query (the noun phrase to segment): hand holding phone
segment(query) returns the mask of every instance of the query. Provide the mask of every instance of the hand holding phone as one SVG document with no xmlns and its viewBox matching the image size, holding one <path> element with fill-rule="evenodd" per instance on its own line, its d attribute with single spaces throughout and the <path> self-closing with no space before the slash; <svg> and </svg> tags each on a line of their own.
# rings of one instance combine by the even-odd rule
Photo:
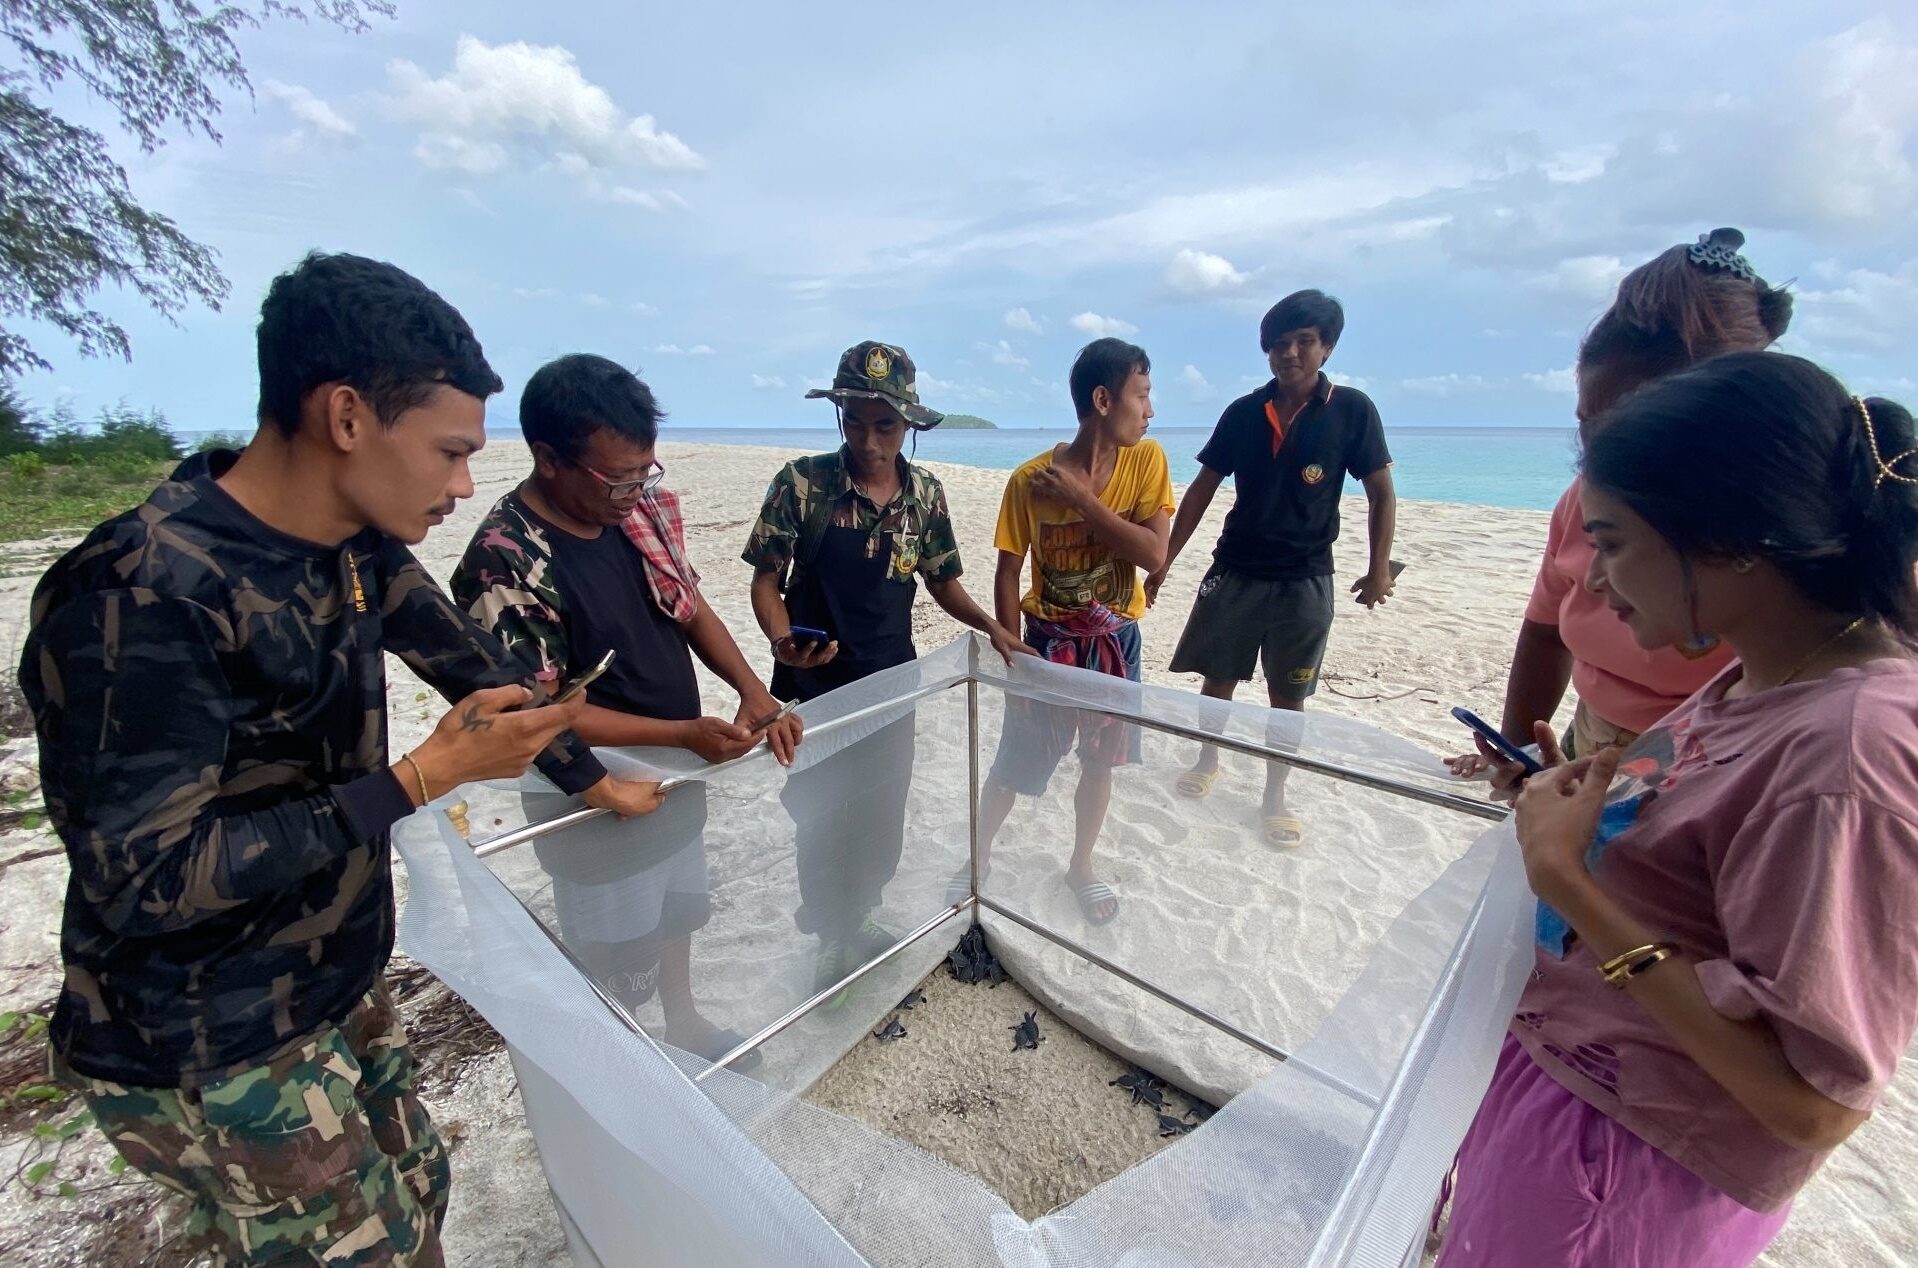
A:
<svg viewBox="0 0 1918 1268">
<path fill-rule="evenodd" d="M 1504 737 L 1498 730 L 1470 711 L 1462 707 L 1455 707 L 1450 711 L 1452 716 L 1473 731 L 1505 761 L 1521 766 L 1528 775 L 1537 774 L 1546 769 L 1539 761 Z"/>
</svg>

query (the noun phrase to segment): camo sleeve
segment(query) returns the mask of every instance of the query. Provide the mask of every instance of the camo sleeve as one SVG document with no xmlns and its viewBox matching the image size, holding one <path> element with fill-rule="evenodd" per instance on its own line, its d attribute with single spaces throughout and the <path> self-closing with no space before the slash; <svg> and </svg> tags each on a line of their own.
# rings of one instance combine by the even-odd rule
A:
<svg viewBox="0 0 1918 1268">
<path fill-rule="evenodd" d="M 236 811 L 216 809 L 230 732 L 242 723 L 219 656 L 232 648 L 232 630 L 223 618 L 192 602 L 124 589 L 87 593 L 49 614 L 34 641 L 47 698 L 42 710 L 42 769 L 49 815 L 68 849 L 74 881 L 108 928 L 129 938 L 174 932 L 244 902 L 283 892 L 364 842 L 331 790 Z M 341 786 L 394 781 L 384 769 Z"/>
<path fill-rule="evenodd" d="M 452 575 L 450 588 L 454 602 L 478 624 L 496 638 L 542 682 L 552 684 L 565 675 L 571 662 L 550 557 L 537 542 L 523 540 L 508 530 L 509 521 L 495 515 L 482 525 Z"/>
<path fill-rule="evenodd" d="M 921 486 L 915 490 L 921 505 L 922 529 L 918 566 L 919 573 L 930 583 L 955 580 L 962 576 L 963 570 L 957 539 L 945 492 L 941 483 L 929 473 L 924 473 L 922 485 L 917 478 L 920 473 L 915 469 L 915 483 Z"/>
<path fill-rule="evenodd" d="M 787 463 L 774 477 L 768 488 L 761 510 L 741 557 L 758 572 L 785 572 L 793 560 L 803 521 L 805 490 L 810 486 L 793 463 Z"/>
<path fill-rule="evenodd" d="M 384 645 L 452 703 L 481 688 L 528 682 L 534 671 L 452 601 L 404 546 L 389 540 L 380 556 Z M 534 763 L 563 792 L 578 793 L 603 779 L 607 772 L 583 741 L 571 732 L 562 733 Z"/>
</svg>

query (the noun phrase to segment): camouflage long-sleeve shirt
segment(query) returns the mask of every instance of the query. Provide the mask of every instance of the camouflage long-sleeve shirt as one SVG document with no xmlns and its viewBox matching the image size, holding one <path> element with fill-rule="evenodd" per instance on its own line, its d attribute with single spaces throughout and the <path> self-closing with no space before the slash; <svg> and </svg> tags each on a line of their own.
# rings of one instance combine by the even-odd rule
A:
<svg viewBox="0 0 1918 1268">
<path fill-rule="evenodd" d="M 72 864 L 61 936 L 66 975 L 50 1038 L 76 1072 L 134 1086 L 176 1086 L 215 1079 L 264 1060 L 346 1014 L 371 986 L 390 954 L 395 926 L 386 830 L 412 806 L 387 767 L 384 651 L 392 651 L 448 698 L 526 678 L 522 667 L 451 603 L 403 545 L 370 530 L 332 548 L 281 535 L 246 512 L 213 482 L 231 454 L 190 460 L 142 506 L 103 524 L 46 572 L 35 593 L 20 680 L 36 719 L 47 808 Z M 593 755 L 569 735 L 540 761 L 560 787 L 576 792 L 604 775 Z"/>
</svg>

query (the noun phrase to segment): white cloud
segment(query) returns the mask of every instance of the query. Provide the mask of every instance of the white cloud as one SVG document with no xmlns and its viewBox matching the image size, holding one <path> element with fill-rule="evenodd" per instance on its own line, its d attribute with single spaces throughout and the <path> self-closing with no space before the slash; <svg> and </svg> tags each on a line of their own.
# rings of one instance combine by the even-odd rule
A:
<svg viewBox="0 0 1918 1268">
<path fill-rule="evenodd" d="M 1362 376 L 1351 375 L 1327 369 L 1326 373 L 1329 380 L 1337 385 L 1350 387 L 1362 391 L 1366 390 L 1369 386 L 1369 380 Z M 1268 380 L 1261 378 L 1255 381 L 1263 384 Z"/>
<path fill-rule="evenodd" d="M 517 287 L 512 289 L 512 294 L 517 298 L 525 300 L 543 300 L 555 298 L 560 294 L 555 288 L 547 287 L 531 288 Z"/>
<path fill-rule="evenodd" d="M 1906 350 L 1918 336 L 1918 256 L 1886 270 L 1842 267 L 1834 262 L 1823 262 L 1814 269 L 1816 283 L 1796 293 L 1791 336 L 1815 355 L 1826 356 L 1838 351 L 1895 354 Z"/>
<path fill-rule="evenodd" d="M 283 139 L 289 144 L 299 146 L 311 139 L 334 141 L 348 141 L 357 137 L 357 127 L 328 103 L 304 87 L 266 78 L 261 85 L 262 91 L 271 99 L 285 106 L 300 126 Z"/>
<path fill-rule="evenodd" d="M 1025 307 L 1018 307 L 1008 311 L 1004 316 L 1004 324 L 1011 330 L 1037 335 L 1043 333 L 1042 324 Z"/>
<path fill-rule="evenodd" d="M 646 317 L 654 317 L 659 315 L 660 310 L 652 304 L 642 301 L 633 301 L 627 305 L 627 310 L 635 314 Z"/>
<path fill-rule="evenodd" d="M 414 154 L 429 167 L 454 169 L 478 176 L 500 173 L 519 155 L 536 166 L 543 158 L 579 182 L 591 198 L 657 210 L 677 195 L 653 194 L 602 178 L 603 174 L 637 168 L 694 170 L 706 167 L 705 159 L 675 134 L 661 129 L 651 114 L 628 115 L 606 90 L 586 79 L 568 49 L 520 42 L 494 45 L 464 34 L 458 38 L 451 71 L 436 78 L 410 60 L 393 60 L 387 67 L 394 112 L 421 127 Z"/>
<path fill-rule="evenodd" d="M 1006 340 L 999 340 L 993 343 L 981 343 L 977 345 L 979 351 L 989 355 L 994 364 L 1017 368 L 1029 368 L 1030 361 L 1018 353 Z"/>
<path fill-rule="evenodd" d="M 1535 288 L 1549 293 L 1563 295 L 1585 302 L 1601 305 L 1608 304 L 1615 295 L 1619 283 L 1630 269 L 1618 255 L 1578 255 L 1560 260 L 1555 267 L 1534 277 L 1531 282 Z"/>
<path fill-rule="evenodd" d="M 1217 390 L 1198 367 L 1188 363 L 1183 368 L 1178 380 L 1191 400 L 1197 402 L 1213 399 L 1217 394 Z"/>
<path fill-rule="evenodd" d="M 1165 282 L 1175 292 L 1190 296 L 1215 295 L 1235 290 L 1249 281 L 1249 276 L 1235 268 L 1230 261 L 1218 255 L 1187 248 L 1181 250 L 1174 256 L 1165 273 Z"/>
<path fill-rule="evenodd" d="M 609 302 L 604 296 L 591 292 L 580 295 L 580 302 L 586 306 L 600 308 L 607 307 Z"/>
<path fill-rule="evenodd" d="M 1490 380 L 1477 374 L 1461 374 L 1454 372 L 1441 375 L 1410 378 L 1400 381 L 1399 386 L 1402 390 L 1441 397 L 1446 397 L 1485 390 L 1493 385 Z"/>
<path fill-rule="evenodd" d="M 750 376 L 752 386 L 757 389 L 784 389 L 788 386 L 786 379 L 782 376 L 766 376 L 755 373 Z"/>
<path fill-rule="evenodd" d="M 663 343 L 652 346 L 647 350 L 655 354 L 677 356 L 704 356 L 713 355 L 715 350 L 708 345 L 700 344 L 684 347 L 674 343 Z"/>
<path fill-rule="evenodd" d="M 1577 390 L 1576 374 L 1573 367 L 1565 367 L 1539 372 L 1528 372 L 1522 376 L 1525 382 L 1546 391 L 1567 394 L 1575 394 Z"/>
<path fill-rule="evenodd" d="M 1122 337 L 1137 333 L 1137 327 L 1123 320 L 1086 311 L 1075 315 L 1069 323 L 1075 330 L 1097 337 L 1115 336 Z"/>
</svg>

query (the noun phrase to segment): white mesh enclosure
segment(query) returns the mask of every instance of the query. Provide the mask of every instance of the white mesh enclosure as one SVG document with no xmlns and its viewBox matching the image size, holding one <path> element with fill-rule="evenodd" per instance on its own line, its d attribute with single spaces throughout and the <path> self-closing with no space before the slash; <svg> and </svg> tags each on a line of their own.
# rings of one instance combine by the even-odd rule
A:
<svg viewBox="0 0 1918 1268">
<path fill-rule="evenodd" d="M 1422 1235 L 1435 1193 L 1483 1090 L 1530 960 L 1530 900 L 1508 829 L 1461 812 L 1428 755 L 1364 725 L 1318 715 L 1285 715 L 1024 660 L 1010 670 L 972 640 L 806 705 L 807 738 L 791 772 L 761 754 L 705 771 L 678 750 L 606 754 L 609 764 L 691 777 L 658 813 L 625 823 L 590 816 L 536 784 L 466 789 L 473 844 L 437 812 L 417 814 L 394 834 L 411 876 L 401 944 L 483 1013 L 511 1045 L 541 1156 L 581 1263 L 728 1265 L 1399 1265 Z M 1225 1106 L 1200 1128 L 1058 1211 L 1027 1222 L 975 1179 L 900 1141 L 798 1098 L 944 957 L 976 915 L 1012 973 L 1050 1008 L 1118 1053 Z M 1263 803 L 1272 770 L 1307 833 L 1297 850 L 1263 843 Z M 1068 884 L 1076 840 L 1085 865 L 1118 896 L 1117 916 L 1101 924 Z M 1218 780 L 1202 801 L 1172 792 L 1207 736 L 1225 745 Z M 861 948 L 842 963 L 820 963 L 822 930 Z M 570 822 L 507 849 L 521 829 L 572 813 Z M 711 1061 L 770 1031 L 752 1055 L 716 1070 Z"/>
</svg>

